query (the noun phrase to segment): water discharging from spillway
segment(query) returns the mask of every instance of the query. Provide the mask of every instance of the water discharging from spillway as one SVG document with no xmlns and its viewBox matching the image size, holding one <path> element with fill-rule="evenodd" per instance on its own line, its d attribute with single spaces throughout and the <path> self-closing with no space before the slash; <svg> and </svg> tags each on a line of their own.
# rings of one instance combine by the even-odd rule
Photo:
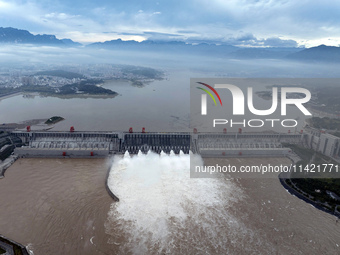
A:
<svg viewBox="0 0 340 255">
<path fill-rule="evenodd" d="M 107 234 L 112 236 L 112 244 L 119 246 L 119 251 L 123 254 L 127 253 L 138 254 L 221 254 L 228 252 L 251 251 L 254 244 L 260 245 L 261 241 L 235 217 L 228 213 L 228 209 L 236 202 L 242 199 L 242 191 L 229 180 L 221 178 L 215 179 L 198 179 L 190 178 L 190 157 L 196 157 L 195 160 L 202 160 L 198 155 L 186 155 L 181 152 L 178 156 L 172 152 L 169 156 L 163 152 L 159 155 L 151 152 L 130 156 L 127 151 L 123 157 L 117 157 L 113 160 L 113 164 L 108 177 L 108 187 L 121 201 L 112 205 L 105 225 Z M 247 242 L 252 244 L 247 247 Z"/>
</svg>

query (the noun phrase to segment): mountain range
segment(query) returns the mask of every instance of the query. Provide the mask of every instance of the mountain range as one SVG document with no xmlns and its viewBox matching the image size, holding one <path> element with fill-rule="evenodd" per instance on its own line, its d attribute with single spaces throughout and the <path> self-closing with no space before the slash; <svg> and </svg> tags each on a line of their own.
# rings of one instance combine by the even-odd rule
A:
<svg viewBox="0 0 340 255">
<path fill-rule="evenodd" d="M 181 41 L 157 41 L 147 40 L 140 42 L 132 40 L 124 41 L 120 39 L 102 42 L 93 43 L 85 46 L 70 39 L 57 39 L 55 35 L 42 34 L 34 35 L 28 31 L 9 27 L 6 28 L 0 27 L 0 43 L 13 44 L 22 44 L 51 45 L 61 47 L 77 47 L 82 46 L 89 49 L 108 49 L 117 50 L 140 51 L 144 51 L 161 52 L 195 54 L 195 55 L 216 56 L 223 58 L 248 59 L 283 59 L 299 61 L 318 62 L 340 62 L 340 47 L 322 45 L 315 47 L 308 48 L 280 47 L 254 47 L 250 48 L 233 46 L 221 43 L 220 45 L 206 43 L 192 44 Z"/>
<path fill-rule="evenodd" d="M 293 54 L 288 55 L 287 58 L 295 60 L 307 61 L 320 62 L 340 62 L 340 47 L 322 45 L 318 45 L 320 46 L 305 49 L 301 51 L 299 51 Z"/>
<path fill-rule="evenodd" d="M 73 41 L 69 39 L 57 39 L 55 35 L 49 35 L 45 34 L 41 35 L 40 34 L 36 35 L 31 34 L 30 32 L 26 30 L 22 30 L 14 28 L 8 27 L 6 28 L 0 27 L 0 43 L 4 43 L 27 44 L 49 45 L 66 46 L 80 46 L 81 44 Z"/>
</svg>

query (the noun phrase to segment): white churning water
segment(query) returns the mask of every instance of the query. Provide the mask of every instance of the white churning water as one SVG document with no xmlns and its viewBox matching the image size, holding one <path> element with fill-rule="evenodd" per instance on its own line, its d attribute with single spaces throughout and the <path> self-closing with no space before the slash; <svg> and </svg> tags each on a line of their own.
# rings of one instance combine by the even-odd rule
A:
<svg viewBox="0 0 340 255">
<path fill-rule="evenodd" d="M 159 155 L 151 152 L 144 154 L 140 153 L 131 157 L 127 151 L 123 157 L 115 157 L 108 178 L 108 184 L 111 191 L 120 198 L 120 202 L 112 204 L 106 224 L 106 233 L 112 235 L 112 242 L 120 247 L 120 252 L 145 253 L 153 253 L 160 252 L 164 253 L 201 254 L 220 254 L 240 248 L 241 243 L 259 243 L 255 235 L 238 220 L 228 212 L 228 208 L 235 202 L 243 198 L 242 191 L 232 182 L 222 178 L 214 179 L 196 179 L 190 178 L 190 157 L 195 157 L 195 160 L 203 160 L 197 155 L 186 155 L 182 152 L 177 156 L 173 152 L 168 155 L 163 152 Z M 243 253 L 248 245 L 242 245 Z M 254 250 L 249 244 L 249 251 Z M 116 240 L 122 239 L 121 243 Z"/>
</svg>

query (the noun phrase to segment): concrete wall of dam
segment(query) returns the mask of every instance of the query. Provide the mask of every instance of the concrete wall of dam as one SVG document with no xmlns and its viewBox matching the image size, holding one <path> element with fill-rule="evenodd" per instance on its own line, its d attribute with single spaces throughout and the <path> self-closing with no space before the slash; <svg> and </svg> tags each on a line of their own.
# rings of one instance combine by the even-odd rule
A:
<svg viewBox="0 0 340 255">
<path fill-rule="evenodd" d="M 25 147 L 15 148 L 15 154 L 16 154 L 20 157 L 53 157 L 80 158 L 87 158 L 96 157 L 103 158 L 108 156 L 109 154 L 109 150 L 95 150 L 87 149 L 83 150 L 57 149 L 44 149 Z"/>
<path fill-rule="evenodd" d="M 289 148 L 276 148 L 272 149 L 266 148 L 246 148 L 242 149 L 202 149 L 200 150 L 200 154 L 204 157 L 215 157 L 213 158 L 220 157 L 254 157 L 258 158 L 267 157 L 284 157 L 288 156 L 291 151 Z"/>
<path fill-rule="evenodd" d="M 31 132 L 13 131 L 11 135 L 19 138 L 24 142 L 25 146 L 15 149 L 15 153 L 20 156 L 31 157 L 105 157 L 111 154 L 123 153 L 127 151 L 132 154 L 138 153 L 139 150 L 145 153 L 150 150 L 159 153 L 162 151 L 169 154 L 173 150 L 176 154 L 182 151 L 187 154 L 190 151 L 204 155 L 239 156 L 247 157 L 254 156 L 285 156 L 287 153 L 287 148 L 282 148 L 282 143 L 302 143 L 308 139 L 305 134 L 286 134 L 264 133 L 245 133 L 241 134 L 237 133 L 197 133 L 197 134 L 181 132 L 175 133 L 138 133 L 116 132 L 53 132 L 49 131 Z"/>
<path fill-rule="evenodd" d="M 314 132 L 308 132 L 304 137 L 304 143 L 306 147 L 314 150 L 321 153 L 322 154 L 333 158 L 339 160 L 340 158 L 340 138 L 331 134 L 320 132 L 316 132 L 312 130 Z"/>
<path fill-rule="evenodd" d="M 136 153 L 140 150 L 145 153 L 150 150 L 155 151 L 153 152 L 159 153 L 162 151 L 169 154 L 171 150 L 178 154 L 181 150 L 185 153 L 188 154 L 191 147 L 191 137 L 189 133 L 147 133 L 147 134 L 144 133 L 140 134 L 124 134 L 124 138 L 122 142 L 121 152 L 129 151 L 129 153 Z"/>
<path fill-rule="evenodd" d="M 333 157 L 339 157 L 340 151 L 340 138 L 328 134 L 316 133 L 292 134 L 260 133 L 230 133 L 226 134 L 222 133 L 144 133 L 104 132 L 32 132 L 12 131 L 10 135 L 21 139 L 25 145 L 25 147 L 15 149 L 16 153 L 23 156 L 58 156 L 64 152 L 73 157 L 84 157 L 92 153 L 93 156 L 103 156 L 128 151 L 133 154 L 139 151 L 146 152 L 150 150 L 160 153 L 162 151 L 168 153 L 172 150 L 176 153 L 180 152 L 189 153 L 190 150 L 195 153 L 206 154 L 208 150 L 213 154 L 224 153 L 230 155 L 242 154 L 244 156 L 259 155 L 278 155 L 284 152 L 282 144 L 285 143 L 302 144 L 307 147 L 315 150 L 325 155 Z"/>
</svg>

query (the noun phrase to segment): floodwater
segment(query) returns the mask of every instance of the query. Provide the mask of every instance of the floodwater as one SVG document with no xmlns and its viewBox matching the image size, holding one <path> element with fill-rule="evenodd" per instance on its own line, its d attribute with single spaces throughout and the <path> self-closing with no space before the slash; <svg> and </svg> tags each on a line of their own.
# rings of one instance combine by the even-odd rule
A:
<svg viewBox="0 0 340 255">
<path fill-rule="evenodd" d="M 278 179 L 190 179 L 188 165 L 190 161 L 188 155 L 172 156 L 151 154 L 122 158 L 115 158 L 109 180 L 110 187 L 120 198 L 121 202 L 115 203 L 106 191 L 105 182 L 107 172 L 113 162 L 103 159 L 20 159 L 6 171 L 4 179 L 0 180 L 0 230 L 2 234 L 25 245 L 34 255 L 46 254 L 233 254 L 340 254 L 340 226 L 336 222 L 335 217 L 319 210 L 290 194 L 281 186 Z M 251 164 L 253 159 L 229 159 L 230 164 Z M 280 164 L 288 160 L 280 158 L 264 159 L 266 163 Z"/>
<path fill-rule="evenodd" d="M 1 196 L 0 225 L 1 233 L 9 238 L 28 246 L 37 255 L 42 254 L 114 254 L 109 252 L 101 253 L 109 236 L 105 235 L 104 225 L 110 205 L 113 201 L 105 189 L 105 182 L 108 166 L 104 159 L 20 159 L 6 171 L 5 176 L 0 183 Z"/>
<path fill-rule="evenodd" d="M 16 123 L 27 120 L 36 119 L 47 119 L 53 116 L 60 116 L 66 119 L 55 124 L 51 129 L 57 131 L 68 131 L 72 125 L 76 131 L 128 131 L 131 126 L 135 132 L 140 132 L 144 126 L 147 132 L 168 132 L 189 131 L 190 121 L 192 121 L 192 125 L 200 130 L 205 130 L 212 125 L 212 118 L 227 118 L 230 123 L 231 112 L 225 112 L 228 108 L 232 109 L 231 105 L 226 108 L 217 108 L 223 113 L 219 115 L 211 114 L 206 118 L 202 118 L 200 114 L 200 105 L 190 110 L 190 100 L 200 104 L 200 91 L 194 86 L 190 89 L 190 77 L 202 77 L 202 73 L 184 71 L 168 72 L 164 80 L 154 81 L 142 87 L 131 86 L 131 82 L 121 80 L 104 82 L 103 87 L 116 91 L 119 95 L 113 98 L 67 98 L 34 96 L 30 97 L 18 95 L 0 100 L 0 109 L 6 109 L 6 111 L 0 111 L 0 123 Z M 239 124 L 219 126 L 221 131 L 226 128 L 230 131 L 237 131 L 240 126 L 246 132 L 261 132 L 267 130 L 273 130 L 277 132 L 299 131 L 304 123 L 305 115 L 294 106 L 288 105 L 288 117 L 282 118 L 279 108 L 276 112 L 261 119 L 296 119 L 298 123 L 296 128 L 284 128 L 277 121 L 273 128 L 270 122 L 266 121 L 262 129 L 258 122 L 244 125 Z M 277 84 L 303 86 L 313 85 L 312 80 L 290 79 L 285 80 L 284 79 L 231 79 L 232 82 L 244 90 L 249 86 L 254 87 L 254 92 L 269 89 L 265 87 Z M 271 107 L 272 101 L 263 99 L 254 94 L 254 103 L 258 109 L 267 109 Z M 233 121 L 238 123 L 244 119 L 258 119 L 258 117 L 246 112 L 246 116 L 240 116 Z M 221 93 L 223 102 L 232 102 L 231 94 Z M 192 99 L 197 97 L 197 101 Z"/>
<path fill-rule="evenodd" d="M 55 124 L 52 130 L 63 131 L 68 131 L 72 125 L 76 131 L 128 131 L 130 126 L 136 131 L 142 132 L 142 126 L 148 131 L 187 131 L 189 123 L 189 81 L 190 75 L 185 72 L 177 72 L 164 80 L 152 82 L 144 87 L 140 87 L 132 86 L 130 82 L 122 80 L 116 81 L 106 81 L 103 87 L 116 91 L 119 95 L 113 98 L 71 98 L 45 97 L 40 96 L 30 97 L 25 97 L 22 95 L 18 95 L 0 100 L 0 109 L 6 109 L 6 111 L 0 111 L 0 123 L 17 123 L 25 120 L 49 118 L 53 116 L 62 116 L 65 120 Z"/>
</svg>

